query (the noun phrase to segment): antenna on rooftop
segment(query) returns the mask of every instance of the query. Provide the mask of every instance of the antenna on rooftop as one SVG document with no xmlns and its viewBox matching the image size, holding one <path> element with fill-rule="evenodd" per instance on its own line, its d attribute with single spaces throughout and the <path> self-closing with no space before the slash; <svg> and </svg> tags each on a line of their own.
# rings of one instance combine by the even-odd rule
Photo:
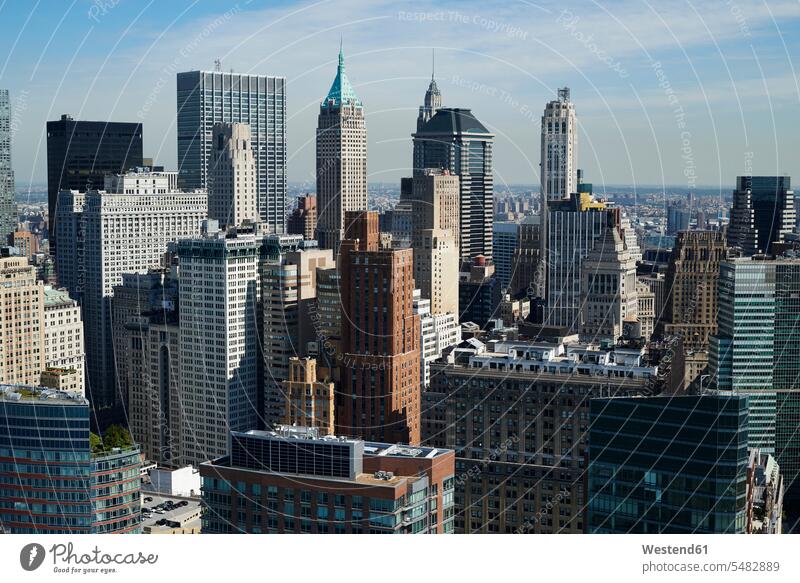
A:
<svg viewBox="0 0 800 583">
<path fill-rule="evenodd" d="M 214 62 L 214 67 L 216 72 L 221 72 L 221 60 L 219 59 L 215 59 Z"/>
</svg>

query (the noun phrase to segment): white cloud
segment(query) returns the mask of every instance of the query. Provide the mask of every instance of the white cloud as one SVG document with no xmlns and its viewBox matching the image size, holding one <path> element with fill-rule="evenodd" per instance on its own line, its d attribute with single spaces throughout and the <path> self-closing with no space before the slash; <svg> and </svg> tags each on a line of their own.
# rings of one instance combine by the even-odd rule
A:
<svg viewBox="0 0 800 583">
<path fill-rule="evenodd" d="M 629 148 L 636 149 L 635 140 L 643 139 L 642 149 L 652 154 L 638 128 L 648 123 L 629 85 L 635 86 L 654 122 L 657 140 L 671 141 L 675 126 L 664 112 L 664 96 L 648 67 L 650 57 L 661 60 L 685 107 L 698 117 L 708 117 L 708 108 L 734 123 L 740 118 L 716 43 L 729 64 L 743 107 L 762 107 L 764 88 L 748 54 L 750 42 L 759 47 L 759 58 L 769 65 L 767 85 L 775 101 L 791 99 L 797 90 L 772 19 L 784 24 L 800 17 L 800 3 L 784 0 L 768 4 L 759 1 L 667 2 L 628 0 L 602 3 L 518 2 L 459 2 L 367 0 L 334 0 L 256 9 L 247 4 L 221 15 L 179 20 L 166 31 L 134 26 L 127 37 L 138 41 L 110 57 L 103 71 L 99 69 L 106 56 L 82 56 L 71 75 L 71 84 L 57 96 L 58 110 L 95 118 L 134 119 L 145 104 L 145 139 L 147 152 L 168 164 L 175 165 L 175 70 L 210 68 L 219 57 L 225 69 L 287 76 L 289 84 L 289 115 L 290 180 L 301 180 L 313 173 L 313 138 L 318 104 L 333 78 L 339 38 L 343 36 L 349 74 L 367 108 L 370 143 L 370 171 L 376 180 L 396 180 L 411 159 L 410 133 L 429 77 L 430 47 L 437 47 L 437 72 L 446 105 L 472 106 L 479 118 L 502 132 L 495 157 L 497 170 L 511 182 L 534 182 L 537 162 L 536 116 L 558 86 L 570 83 L 579 113 L 585 112 L 588 130 L 597 118 L 619 116 L 609 122 L 617 134 L 630 133 Z M 594 164 L 614 183 L 631 176 L 626 157 L 600 151 Z M 477 81 L 513 96 L 517 105 L 453 83 L 453 77 Z M 86 86 L 79 81 L 99 74 L 102 82 L 80 113 Z M 630 73 L 626 79 L 610 69 L 597 53 Z M 681 178 L 681 166 L 665 169 L 668 181 Z M 615 140 L 612 136 L 591 136 L 598 144 Z M 726 158 L 726 143 L 716 155 Z M 37 175 L 44 174 L 41 155 Z"/>
</svg>

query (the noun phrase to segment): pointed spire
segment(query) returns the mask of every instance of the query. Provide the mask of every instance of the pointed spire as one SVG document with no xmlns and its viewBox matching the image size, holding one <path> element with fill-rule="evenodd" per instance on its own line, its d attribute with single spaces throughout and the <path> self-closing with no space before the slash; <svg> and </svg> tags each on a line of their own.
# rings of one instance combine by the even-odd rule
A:
<svg viewBox="0 0 800 583">
<path fill-rule="evenodd" d="M 431 81 L 433 82 L 435 78 L 435 50 L 436 49 L 432 48 L 432 72 Z"/>
<path fill-rule="evenodd" d="M 322 104 L 322 107 L 337 106 L 344 104 L 351 103 L 358 107 L 362 105 L 347 77 L 345 70 L 343 48 L 343 39 L 340 37 L 340 48 L 338 58 L 338 64 L 336 76 L 325 100 Z"/>
</svg>

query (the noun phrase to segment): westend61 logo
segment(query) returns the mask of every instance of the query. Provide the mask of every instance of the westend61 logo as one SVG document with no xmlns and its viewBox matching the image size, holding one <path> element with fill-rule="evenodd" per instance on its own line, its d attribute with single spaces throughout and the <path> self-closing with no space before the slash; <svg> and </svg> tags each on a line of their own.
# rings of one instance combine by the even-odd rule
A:
<svg viewBox="0 0 800 583">
<path fill-rule="evenodd" d="M 148 565 L 155 564 L 159 558 L 158 554 L 130 553 L 105 553 L 96 546 L 88 552 L 75 552 L 73 543 L 61 544 L 54 544 L 47 552 L 41 544 L 31 543 L 24 546 L 20 553 L 20 566 L 27 571 L 34 571 L 42 565 L 47 555 L 51 556 L 55 573 L 80 573 L 84 574 L 95 573 L 107 574 L 117 572 L 116 565 Z"/>
</svg>

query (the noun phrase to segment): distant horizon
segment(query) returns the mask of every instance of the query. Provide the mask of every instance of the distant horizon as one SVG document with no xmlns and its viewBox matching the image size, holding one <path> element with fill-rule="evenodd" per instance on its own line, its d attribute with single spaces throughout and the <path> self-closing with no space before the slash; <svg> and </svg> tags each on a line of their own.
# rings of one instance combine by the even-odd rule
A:
<svg viewBox="0 0 800 583">
<path fill-rule="evenodd" d="M 333 80 L 341 40 L 349 78 L 366 110 L 370 175 L 390 183 L 409 173 L 412 163 L 411 135 L 432 73 L 442 94 L 443 106 L 468 108 L 494 135 L 493 168 L 500 184 L 535 185 L 539 179 L 541 114 L 560 87 L 570 87 L 578 124 L 577 162 L 594 184 L 650 188 L 728 188 L 724 181 L 743 173 L 800 175 L 800 132 L 796 131 L 800 91 L 791 57 L 800 53 L 800 4 L 791 0 L 737 0 L 735 8 L 723 0 L 705 2 L 702 18 L 687 18 L 685 5 L 624 0 L 608 5 L 548 0 L 515 5 L 495 0 L 470 5 L 430 0 L 414 2 L 337 0 L 336 11 L 312 2 L 238 3 L 179 1 L 161 3 L 157 10 L 142 10 L 136 3 L 114 2 L 98 16 L 81 3 L 0 3 L 0 49 L 8 56 L 0 69 L 0 87 L 10 90 L 13 140 L 12 164 L 19 184 L 43 181 L 46 176 L 46 123 L 68 112 L 76 119 L 142 122 L 145 154 L 167 167 L 177 168 L 176 107 L 176 73 L 212 69 L 218 59 L 222 70 L 287 78 L 287 176 L 315 178 L 315 133 L 319 106 Z"/>
<path fill-rule="evenodd" d="M 676 190 L 684 190 L 688 192 L 719 189 L 723 188 L 733 190 L 736 184 L 710 185 L 698 185 L 691 190 L 684 185 L 674 184 L 643 184 L 608 184 L 604 185 L 604 190 L 627 188 L 633 189 L 654 188 Z M 17 193 L 33 190 L 33 187 L 47 187 L 47 181 L 39 181 L 31 181 L 28 186 L 23 186 L 17 183 L 16 188 Z M 539 189 L 539 184 L 519 182 L 517 183 L 507 183 L 499 188 L 509 187 Z M 369 181 L 368 186 L 376 185 L 379 186 L 395 186 L 400 187 L 400 182 L 388 181 Z M 306 184 L 305 182 L 288 180 L 286 185 L 296 187 Z M 594 185 L 598 185 L 599 183 L 588 181 Z M 497 182 L 495 182 L 495 192 L 497 192 Z M 784 175 L 778 174 L 778 176 L 791 176 L 789 175 Z"/>
</svg>

